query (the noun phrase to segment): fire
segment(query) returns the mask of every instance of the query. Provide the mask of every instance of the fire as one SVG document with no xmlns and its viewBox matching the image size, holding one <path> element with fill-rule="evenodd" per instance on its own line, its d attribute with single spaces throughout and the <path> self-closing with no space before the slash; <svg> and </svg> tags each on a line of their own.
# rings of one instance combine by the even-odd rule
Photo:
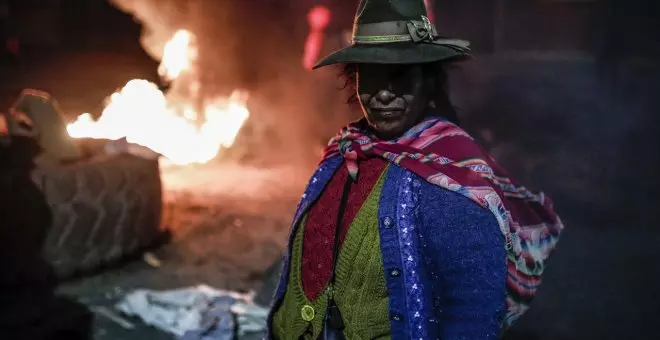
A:
<svg viewBox="0 0 660 340">
<path fill-rule="evenodd" d="M 193 63 L 197 58 L 197 49 L 191 48 L 192 40 L 192 36 L 187 30 L 180 30 L 175 33 L 171 40 L 166 43 L 164 47 L 163 56 L 161 63 L 158 70 L 159 74 L 167 80 L 173 80 L 177 78 L 185 71 L 191 68 Z"/>
<path fill-rule="evenodd" d="M 195 67 L 197 52 L 194 43 L 194 36 L 186 30 L 179 30 L 165 46 L 162 60 L 158 70 L 160 75 L 165 79 L 174 82 L 184 80 L 189 91 L 188 96 L 174 98 L 163 93 L 156 84 L 140 79 L 132 79 L 120 90 L 111 95 L 107 104 L 98 120 L 94 120 L 89 113 L 84 113 L 66 127 L 72 138 L 100 138 L 116 140 L 125 137 L 128 142 L 144 146 L 162 155 L 170 162 L 177 165 L 206 163 L 217 156 L 222 147 L 230 147 L 249 114 L 246 104 L 248 94 L 237 90 L 227 98 L 215 98 L 200 104 L 197 95 L 199 84 Z"/>
</svg>

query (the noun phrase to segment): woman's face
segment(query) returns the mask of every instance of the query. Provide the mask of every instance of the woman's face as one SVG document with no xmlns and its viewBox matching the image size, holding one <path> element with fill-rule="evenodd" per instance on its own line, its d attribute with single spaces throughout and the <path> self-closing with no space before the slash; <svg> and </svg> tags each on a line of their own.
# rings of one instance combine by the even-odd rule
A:
<svg viewBox="0 0 660 340">
<path fill-rule="evenodd" d="M 425 87 L 425 79 L 422 66 L 417 64 L 401 65 L 367 64 L 358 64 L 356 77 L 358 97 L 365 116 L 369 124 L 376 132 L 379 138 L 386 140 L 396 138 L 418 123 L 423 119 L 429 101 Z"/>
</svg>

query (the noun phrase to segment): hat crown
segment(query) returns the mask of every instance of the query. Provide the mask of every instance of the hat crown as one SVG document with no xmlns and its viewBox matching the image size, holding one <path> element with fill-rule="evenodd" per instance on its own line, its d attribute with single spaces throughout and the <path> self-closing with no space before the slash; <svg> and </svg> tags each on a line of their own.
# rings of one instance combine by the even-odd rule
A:
<svg viewBox="0 0 660 340">
<path fill-rule="evenodd" d="M 427 16 L 426 8 L 423 0 L 361 0 L 355 16 L 355 24 L 368 24 L 382 22 L 395 21 L 418 20 L 423 16 Z"/>
<path fill-rule="evenodd" d="M 314 68 L 341 63 L 408 64 L 466 60 L 470 55 L 469 42 L 440 36 L 432 22 L 429 20 L 424 0 L 360 0 L 355 17 L 351 45 L 338 51 L 334 52 L 317 63 Z"/>
</svg>

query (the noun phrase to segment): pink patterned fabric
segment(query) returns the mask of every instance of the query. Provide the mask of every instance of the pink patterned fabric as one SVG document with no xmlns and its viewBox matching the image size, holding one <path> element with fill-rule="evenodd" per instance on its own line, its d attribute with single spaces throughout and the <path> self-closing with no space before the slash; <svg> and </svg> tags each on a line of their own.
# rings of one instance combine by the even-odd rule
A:
<svg viewBox="0 0 660 340">
<path fill-rule="evenodd" d="M 463 130 L 454 124 L 441 119 L 430 119 L 418 124 L 396 141 L 380 141 L 371 133 L 365 119 L 350 124 L 331 140 L 325 151 L 324 160 L 342 153 L 350 175 L 356 179 L 358 174 L 357 162 L 377 156 L 415 173 L 430 183 L 458 193 L 472 200 L 493 213 L 504 236 L 508 259 L 507 302 L 507 315 L 504 321 L 506 326 L 525 312 L 540 283 L 546 260 L 555 246 L 564 227 L 554 210 L 550 199 L 542 193 L 533 193 L 517 183 Z"/>
</svg>

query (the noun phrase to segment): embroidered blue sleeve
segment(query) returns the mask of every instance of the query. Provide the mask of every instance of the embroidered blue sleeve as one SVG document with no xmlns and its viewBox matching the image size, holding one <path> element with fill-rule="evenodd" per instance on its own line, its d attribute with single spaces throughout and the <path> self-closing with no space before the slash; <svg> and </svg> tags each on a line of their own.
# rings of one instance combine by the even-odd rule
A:
<svg viewBox="0 0 660 340">
<path fill-rule="evenodd" d="M 423 186 L 420 195 L 420 212 L 424 256 L 433 296 L 433 309 L 438 321 L 440 339 L 463 339 L 470 340 L 497 339 L 500 335 L 500 324 L 505 308 L 505 288 L 507 273 L 504 239 L 492 214 L 464 196 L 438 187 Z"/>
</svg>

